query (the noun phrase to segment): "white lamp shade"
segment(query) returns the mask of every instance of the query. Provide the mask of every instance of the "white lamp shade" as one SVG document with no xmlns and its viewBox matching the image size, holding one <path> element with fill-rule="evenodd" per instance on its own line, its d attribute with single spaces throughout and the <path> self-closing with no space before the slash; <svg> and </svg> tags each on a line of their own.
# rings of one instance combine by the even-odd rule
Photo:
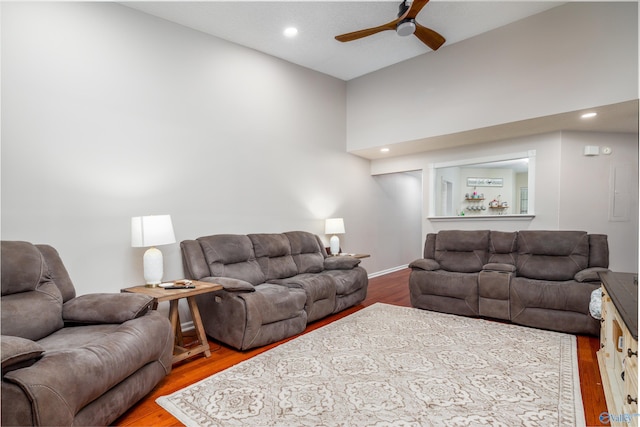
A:
<svg viewBox="0 0 640 427">
<path fill-rule="evenodd" d="M 176 242 L 174 232 L 170 215 L 154 215 L 150 216 L 133 217 L 131 221 L 131 247 L 149 247 L 174 243 Z"/>
<path fill-rule="evenodd" d="M 345 234 L 345 228 L 343 218 L 330 218 L 326 219 L 325 226 L 325 234 Z"/>
</svg>

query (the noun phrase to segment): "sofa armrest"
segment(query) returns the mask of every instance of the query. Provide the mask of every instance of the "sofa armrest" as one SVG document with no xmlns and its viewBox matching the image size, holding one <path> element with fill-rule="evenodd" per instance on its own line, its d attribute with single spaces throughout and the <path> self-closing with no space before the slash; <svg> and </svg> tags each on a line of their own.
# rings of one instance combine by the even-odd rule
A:
<svg viewBox="0 0 640 427">
<path fill-rule="evenodd" d="M 488 263 L 483 266 L 483 271 L 490 271 L 505 272 L 514 273 L 516 270 L 516 266 L 511 264 L 503 263 Z"/>
<path fill-rule="evenodd" d="M 324 259 L 324 270 L 350 270 L 354 268 L 360 264 L 361 260 L 350 256 L 331 256 Z"/>
<path fill-rule="evenodd" d="M 600 282 L 601 280 L 598 274 L 599 272 L 603 272 L 610 271 L 606 268 L 600 267 L 591 267 L 580 271 L 575 274 L 574 279 L 578 282 Z"/>
<path fill-rule="evenodd" d="M 415 269 L 419 269 L 429 271 L 434 271 L 440 269 L 440 265 L 436 260 L 432 259 L 428 259 L 422 258 L 423 259 L 418 259 L 409 264 L 409 268 Z"/>
<path fill-rule="evenodd" d="M 225 291 L 232 292 L 254 292 L 255 288 L 252 284 L 246 281 L 229 277 L 207 277 L 200 279 L 200 281 L 218 284 L 222 286 Z"/>
<path fill-rule="evenodd" d="M 62 317 L 65 322 L 86 324 L 119 324 L 141 316 L 147 313 L 151 307 L 154 299 L 150 296 L 141 294 L 129 293 L 113 293 L 111 294 L 103 293 L 81 295 L 64 303 L 62 313 Z"/>
<path fill-rule="evenodd" d="M 94 332 L 91 340 L 81 345 L 71 345 L 67 350 L 53 351 L 46 351 L 41 359 L 30 366 L 4 373 L 3 380 L 16 385 L 27 396 L 32 405 L 32 413 L 33 425 L 72 426 L 75 415 L 102 396 L 109 400 L 109 393 L 119 394 L 118 387 L 125 383 L 126 393 L 131 393 L 125 381 L 133 381 L 134 390 L 143 389 L 155 375 L 163 375 L 171 370 L 171 357 L 174 335 L 168 318 L 153 310 L 146 315 L 121 324 L 102 334 Z M 136 371 L 142 372 L 146 371 L 148 376 L 145 380 L 131 375 Z M 149 374 L 149 369 L 157 373 Z"/>
<path fill-rule="evenodd" d="M 7 372 L 29 366 L 36 362 L 44 352 L 44 348 L 34 341 L 24 338 L 15 336 L 1 335 L 0 340 L 1 367 L 3 376 Z"/>
</svg>

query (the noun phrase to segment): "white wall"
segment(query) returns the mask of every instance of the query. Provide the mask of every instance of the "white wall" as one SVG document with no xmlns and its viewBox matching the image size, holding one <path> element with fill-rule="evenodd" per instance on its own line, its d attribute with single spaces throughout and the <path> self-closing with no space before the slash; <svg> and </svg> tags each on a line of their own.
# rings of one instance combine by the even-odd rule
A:
<svg viewBox="0 0 640 427">
<path fill-rule="evenodd" d="M 638 6 L 636 2 L 617 3 L 609 2 L 571 2 L 534 16 L 372 73 L 348 82 L 347 101 L 347 148 L 349 152 L 507 123 L 631 100 L 638 99 Z"/>
<path fill-rule="evenodd" d="M 384 258 L 404 260 L 404 262 L 396 267 L 406 266 L 414 260 L 421 257 L 422 251 L 422 237 L 420 232 L 422 225 L 422 171 L 407 171 L 397 173 L 378 175 L 374 177 L 378 186 L 376 198 L 378 205 L 377 211 L 370 213 L 375 219 L 377 225 L 368 231 L 375 237 L 374 245 L 377 249 L 378 254 Z M 389 234 L 381 231 L 393 228 L 393 233 Z"/>
<path fill-rule="evenodd" d="M 278 232 L 303 229 L 324 236 L 324 218 L 344 216 L 347 232 L 342 241 L 347 251 L 371 253 L 363 264 L 370 274 L 410 262 L 400 254 L 386 251 L 379 255 L 377 242 L 396 235 L 394 224 L 381 223 L 371 212 L 392 212 L 394 204 L 378 205 L 379 185 L 369 173 L 369 162 L 345 153 L 345 82 L 335 79 L 113 3 L 2 3 L 2 152 L 1 165 L 2 239 L 50 243 L 58 249 L 80 294 L 98 291 L 112 291 L 142 283 L 142 249 L 130 247 L 130 216 L 171 213 L 177 241 L 214 233 Z M 165 255 L 165 280 L 183 277 L 178 243 L 160 247 Z"/>
<path fill-rule="evenodd" d="M 638 193 L 638 140 L 636 135 L 601 133 L 563 132 L 562 138 L 560 187 L 559 229 L 587 229 L 591 232 L 607 234 L 609 239 L 612 268 L 618 271 L 638 272 Z M 597 156 L 584 156 L 583 152 L 586 145 L 612 148 L 611 155 L 601 154 Z M 610 214 L 613 196 L 620 197 L 615 217 Z M 614 188 L 613 184 L 613 176 L 616 172 L 624 175 Z M 626 214 L 624 218 L 620 215 L 622 210 Z"/>
<path fill-rule="evenodd" d="M 557 132 L 466 147 L 460 147 L 410 156 L 373 161 L 371 170 L 373 175 L 420 169 L 426 172 L 433 163 L 440 163 L 467 158 L 477 158 L 536 150 L 535 193 L 535 217 L 531 219 L 475 219 L 468 217 L 449 219 L 428 219 L 425 214 L 429 212 L 429 194 L 433 189 L 428 172 L 423 174 L 424 201 L 423 206 L 423 235 L 445 229 L 487 229 L 509 231 L 528 229 L 560 229 L 581 230 L 608 235 L 610 251 L 610 269 L 617 271 L 638 272 L 638 136 L 634 134 L 567 132 Z M 612 193 L 609 184 L 612 166 L 624 164 L 629 166 L 629 186 L 624 189 L 629 195 L 629 218 L 625 221 L 609 221 L 609 199 Z M 586 144 L 612 147 L 612 154 L 589 157 L 582 155 Z"/>
</svg>

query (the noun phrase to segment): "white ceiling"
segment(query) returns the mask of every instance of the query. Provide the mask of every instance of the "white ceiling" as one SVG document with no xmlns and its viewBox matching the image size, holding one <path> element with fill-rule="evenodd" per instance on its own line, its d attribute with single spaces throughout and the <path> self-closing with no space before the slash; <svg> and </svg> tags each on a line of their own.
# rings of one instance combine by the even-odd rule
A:
<svg viewBox="0 0 640 427">
<path fill-rule="evenodd" d="M 385 31 L 359 40 L 343 43 L 334 39 L 336 35 L 381 25 L 396 19 L 400 0 L 388 1 L 308 1 L 216 1 L 194 2 L 184 1 L 170 2 L 123 2 L 124 5 L 259 51 L 344 80 L 351 79 L 422 54 L 435 54 L 414 36 L 400 37 L 393 31 Z M 438 32 L 446 38 L 446 46 L 560 5 L 565 2 L 531 1 L 481 1 L 433 0 L 424 7 L 416 19 L 419 23 Z M 283 30 L 290 26 L 298 27 L 299 33 L 294 39 L 283 36 Z"/>
<path fill-rule="evenodd" d="M 337 35 L 384 24 L 396 18 L 400 1 L 318 1 L 314 0 L 292 1 L 226 1 L 198 1 L 122 2 L 126 6 L 189 27 L 346 81 L 422 54 L 438 55 L 413 36 L 400 37 L 393 31 L 386 31 L 351 42 L 342 43 L 333 39 Z M 638 100 L 607 106 L 594 106 L 599 113 L 598 119 L 591 121 L 580 120 L 577 111 L 465 132 L 400 143 L 390 146 L 394 156 L 561 130 L 575 130 L 617 132 L 638 132 Z M 447 39 L 441 48 L 566 3 L 538 0 L 534 1 L 432 0 L 422 10 L 417 19 L 419 23 L 440 33 Z M 352 153 L 370 159 L 386 157 L 377 147 Z M 286 38 L 282 31 L 289 26 L 296 26 L 300 33 L 294 38 Z"/>
</svg>

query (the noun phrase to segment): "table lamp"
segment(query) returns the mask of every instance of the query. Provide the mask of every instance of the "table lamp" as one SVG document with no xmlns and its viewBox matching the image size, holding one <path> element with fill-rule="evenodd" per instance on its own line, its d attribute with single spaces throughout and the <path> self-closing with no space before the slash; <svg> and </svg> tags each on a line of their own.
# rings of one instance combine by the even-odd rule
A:
<svg viewBox="0 0 640 427">
<path fill-rule="evenodd" d="M 170 215 L 154 215 L 150 216 L 132 217 L 131 224 L 131 247 L 150 247 L 145 252 L 143 257 L 144 275 L 147 287 L 157 287 L 161 282 L 163 274 L 163 259 L 162 252 L 154 246 L 176 243 L 176 242 Z"/>
<path fill-rule="evenodd" d="M 332 237 L 330 239 L 330 250 L 332 255 L 337 255 L 340 251 L 340 243 L 339 238 L 336 234 L 344 234 L 345 230 L 343 218 L 330 218 L 326 219 L 325 226 L 325 234 L 332 234 Z"/>
</svg>

